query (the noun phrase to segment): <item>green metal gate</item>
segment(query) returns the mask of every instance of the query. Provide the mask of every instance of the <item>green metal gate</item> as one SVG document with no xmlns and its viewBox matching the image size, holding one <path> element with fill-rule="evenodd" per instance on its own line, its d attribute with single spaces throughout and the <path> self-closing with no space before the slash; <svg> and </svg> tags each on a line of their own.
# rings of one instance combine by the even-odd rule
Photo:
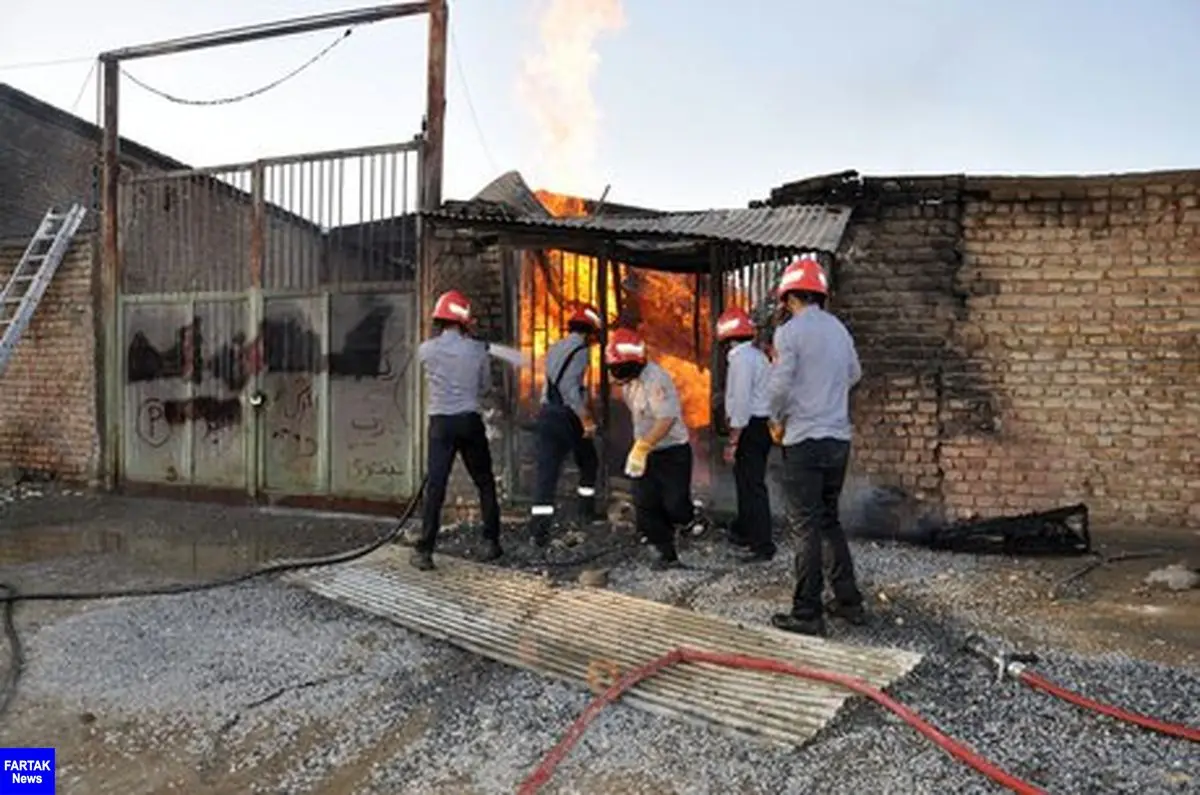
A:
<svg viewBox="0 0 1200 795">
<path fill-rule="evenodd" d="M 420 139 L 408 143 L 257 161 L 232 166 L 136 176 L 122 180 L 120 214 L 119 359 L 110 389 L 121 409 L 108 431 L 118 452 L 121 482 L 242 491 L 258 497 L 304 496 L 395 501 L 412 497 L 417 483 L 418 417 L 416 343 Z"/>
</svg>

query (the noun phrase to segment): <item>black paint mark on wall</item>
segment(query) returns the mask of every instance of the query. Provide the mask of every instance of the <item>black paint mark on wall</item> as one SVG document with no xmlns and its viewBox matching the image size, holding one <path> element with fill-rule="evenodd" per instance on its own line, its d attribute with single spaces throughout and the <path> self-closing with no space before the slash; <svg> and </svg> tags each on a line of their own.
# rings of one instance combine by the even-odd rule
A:
<svg viewBox="0 0 1200 795">
<path fill-rule="evenodd" d="M 261 339 L 267 372 L 286 373 L 311 373 L 319 370 L 320 360 L 320 337 L 307 324 L 303 317 L 296 316 L 283 316 L 276 318 L 268 318 L 263 321 L 261 328 Z"/>
<path fill-rule="evenodd" d="M 127 349 L 127 379 L 131 383 L 178 379 L 200 385 L 209 376 L 224 383 L 230 391 L 242 391 L 254 375 L 262 371 L 278 373 L 315 373 L 321 371 L 320 338 L 298 315 L 264 319 L 257 338 L 248 342 L 245 332 L 237 332 L 209 358 L 203 356 L 204 341 L 203 322 L 200 316 L 176 330 L 172 347 L 159 351 L 144 332 L 136 330 Z M 330 352 L 327 363 L 329 375 L 337 377 L 376 378 L 388 374 L 383 344 L 386 326 L 394 311 L 390 304 L 373 307 L 346 335 L 340 350 Z"/>
<path fill-rule="evenodd" d="M 329 375 L 334 376 L 360 378 L 367 377 L 378 377 L 384 374 L 384 358 L 383 343 L 386 326 L 393 312 L 393 308 L 389 304 L 372 308 L 345 336 L 341 350 L 329 354 Z"/>
</svg>

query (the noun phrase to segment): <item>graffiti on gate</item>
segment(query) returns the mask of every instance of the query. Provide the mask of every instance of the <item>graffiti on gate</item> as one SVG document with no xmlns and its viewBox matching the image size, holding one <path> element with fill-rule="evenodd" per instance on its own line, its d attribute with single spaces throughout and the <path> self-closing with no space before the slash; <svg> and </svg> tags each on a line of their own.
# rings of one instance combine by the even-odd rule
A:
<svg viewBox="0 0 1200 795">
<path fill-rule="evenodd" d="M 238 398 L 226 399 L 203 396 L 194 398 L 177 400 L 153 398 L 144 398 L 139 406 L 135 428 L 135 433 L 140 440 L 152 448 L 160 448 L 169 441 L 175 428 L 189 422 L 200 423 L 204 428 L 202 441 L 214 444 L 220 444 L 222 431 L 240 423 L 242 407 Z"/>
<path fill-rule="evenodd" d="M 280 463 L 290 465 L 316 457 L 319 451 L 317 439 L 307 430 L 312 428 L 317 407 L 317 399 L 314 394 L 314 385 L 310 375 L 284 377 L 277 384 L 272 397 L 273 410 L 269 439 Z"/>
<path fill-rule="evenodd" d="M 394 309 L 389 305 L 375 306 L 346 333 L 341 347 L 321 359 L 321 338 L 300 315 L 263 319 L 257 336 L 251 341 L 243 331 L 234 332 L 226 342 L 208 346 L 203 318 L 197 315 L 189 323 L 174 330 L 172 346 L 160 351 L 151 341 L 147 330 L 135 329 L 127 350 L 127 379 L 129 383 L 179 381 L 203 387 L 213 380 L 225 389 L 226 395 L 205 395 L 182 399 L 144 398 L 139 406 L 136 433 L 146 444 L 159 448 L 169 440 L 173 428 L 191 422 L 204 423 L 206 440 L 216 440 L 221 430 L 240 424 L 243 412 L 241 398 L 227 393 L 240 393 L 260 374 L 272 373 L 313 375 L 325 369 L 331 378 L 387 379 L 392 375 L 383 344 L 385 328 Z M 278 395 L 277 399 L 290 400 L 292 405 L 284 408 L 284 416 L 292 420 L 314 409 L 311 378 L 304 378 L 306 386 L 289 397 Z M 299 456 L 315 456 L 316 439 L 284 429 L 273 431 L 273 439 L 291 445 Z M 205 356 L 205 349 L 215 352 Z"/>
</svg>

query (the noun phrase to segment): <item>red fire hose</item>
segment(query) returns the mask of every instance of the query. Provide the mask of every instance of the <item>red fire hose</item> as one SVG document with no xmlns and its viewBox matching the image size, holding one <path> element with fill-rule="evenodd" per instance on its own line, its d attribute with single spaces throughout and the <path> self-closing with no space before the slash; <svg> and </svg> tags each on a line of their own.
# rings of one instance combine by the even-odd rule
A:
<svg viewBox="0 0 1200 795">
<path fill-rule="evenodd" d="M 521 785 L 518 795 L 532 795 L 540 790 L 602 709 L 638 683 L 680 663 L 706 663 L 727 667 L 783 674 L 839 686 L 870 699 L 891 711 L 948 753 L 996 782 L 1021 795 L 1045 795 L 1044 791 L 1002 770 L 964 745 L 944 734 L 910 709 L 861 679 L 824 670 L 797 666 L 778 660 L 734 654 L 716 653 L 686 648 L 679 648 L 624 675 L 591 702 L 529 777 Z"/>
<path fill-rule="evenodd" d="M 991 647 L 979 636 L 970 636 L 965 643 L 966 650 L 992 663 L 996 668 L 998 680 L 1007 675 L 1020 681 L 1032 688 L 1053 695 L 1077 706 L 1166 735 L 1200 743 L 1200 729 L 1160 720 L 1095 700 L 1057 684 L 1038 674 L 1032 672 L 1025 666 L 1038 662 L 1037 655 L 1006 653 Z"/>
<path fill-rule="evenodd" d="M 1017 673 L 1017 678 L 1032 688 L 1046 692 L 1081 707 L 1089 709 L 1116 719 L 1131 723 L 1156 732 L 1200 743 L 1200 729 L 1164 721 L 1129 711 L 1116 706 L 1094 700 L 1056 684 L 1041 676 L 1026 670 Z"/>
</svg>

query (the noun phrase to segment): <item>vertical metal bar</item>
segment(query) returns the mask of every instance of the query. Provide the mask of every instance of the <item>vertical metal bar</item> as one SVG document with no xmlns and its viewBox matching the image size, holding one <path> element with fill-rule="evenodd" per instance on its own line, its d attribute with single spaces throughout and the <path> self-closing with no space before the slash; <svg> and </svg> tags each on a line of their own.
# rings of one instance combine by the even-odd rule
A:
<svg viewBox="0 0 1200 795">
<path fill-rule="evenodd" d="M 203 421 L 193 420 L 188 426 L 188 432 L 183 434 L 181 477 L 183 484 L 190 485 L 195 484 L 196 468 L 196 447 L 195 443 L 196 429 L 202 425 Z M 184 372 L 193 373 L 202 367 L 202 362 L 195 361 L 204 355 L 201 347 L 199 358 L 196 353 L 199 346 L 196 336 L 184 335 L 186 346 L 182 351 L 182 355 L 188 363 Z M 191 375 L 185 382 L 185 398 L 190 405 L 196 397 L 196 375 Z M 194 324 L 196 316 L 196 299 L 190 298 L 186 301 L 187 313 L 186 317 L 189 324 Z M 192 325 L 194 333 L 196 327 Z"/>
<path fill-rule="evenodd" d="M 249 283 L 250 289 L 262 289 L 264 281 L 265 245 L 266 234 L 265 225 L 266 219 L 264 185 L 265 167 L 261 159 L 253 165 L 251 173 L 251 188 L 252 206 L 250 220 Z"/>
<path fill-rule="evenodd" d="M 369 188 L 367 192 L 368 202 L 368 209 L 363 220 L 366 244 L 360 247 L 359 257 L 366 260 L 364 271 L 368 281 L 372 281 L 376 278 L 373 272 L 373 256 L 376 233 L 376 183 L 378 160 L 377 156 L 369 156 Z"/>
<path fill-rule="evenodd" d="M 247 338 L 254 345 L 266 345 L 262 337 L 263 295 L 266 250 L 267 224 L 265 193 L 265 165 L 261 160 L 255 162 L 250 173 L 250 188 L 252 203 L 250 216 L 249 263 L 249 285 L 246 310 Z M 267 463 L 265 429 L 260 426 L 261 409 L 244 405 L 245 417 L 244 442 L 247 462 L 246 483 L 248 494 L 256 498 L 267 484 L 266 469 Z M 263 390 L 262 377 L 264 367 L 260 367 L 253 377 L 250 388 L 251 393 Z M 265 348 L 260 356 L 254 357 L 254 361 L 265 361 Z"/>
<path fill-rule="evenodd" d="M 100 310 L 96 330 L 101 338 L 98 349 L 103 351 L 102 367 L 97 370 L 104 379 L 96 393 L 105 395 L 100 414 L 105 430 L 101 438 L 103 453 L 101 457 L 104 481 L 107 489 L 114 490 L 120 481 L 121 454 L 121 423 L 124 374 L 118 369 L 120 345 L 116 336 L 120 321 L 119 297 L 121 273 L 118 242 L 119 164 L 118 100 L 119 96 L 119 60 L 102 60 L 103 103 L 102 173 L 101 216 L 103 244 L 98 284 Z"/>
<path fill-rule="evenodd" d="M 429 5 L 429 28 L 427 58 L 427 85 L 425 143 L 423 155 L 423 200 L 426 208 L 435 209 L 441 205 L 442 195 L 446 85 L 448 9 L 446 0 L 430 0 Z"/>
<path fill-rule="evenodd" d="M 332 495 L 333 446 L 332 441 L 332 398 L 331 381 L 328 367 L 321 367 L 314 378 L 314 390 L 319 401 L 318 408 L 318 480 L 320 493 Z M 319 336 L 319 362 L 327 362 L 331 345 L 330 339 L 332 308 L 332 293 L 324 290 L 318 300 L 321 332 Z"/>
<path fill-rule="evenodd" d="M 406 150 L 401 156 L 401 214 L 407 219 L 410 209 L 408 192 L 409 184 L 409 154 Z M 407 225 L 407 220 L 401 225 L 400 236 L 400 250 L 403 255 L 408 249 L 406 237 Z M 414 278 L 416 288 L 419 294 L 421 289 L 419 279 Z M 421 297 L 418 293 L 418 312 L 421 307 Z M 413 263 L 415 269 L 416 263 Z"/>
<path fill-rule="evenodd" d="M 518 469 L 519 459 L 514 437 L 517 425 L 515 419 L 519 409 L 517 403 L 519 399 L 520 377 L 512 368 L 504 367 L 503 375 L 506 427 L 502 439 L 501 459 L 504 463 L 501 475 L 506 505 L 511 506 L 520 482 Z M 501 272 L 503 340 L 519 339 L 518 292 L 514 283 L 521 275 L 516 254 L 510 245 L 504 244 L 500 252 Z"/>
<path fill-rule="evenodd" d="M 610 497 L 608 487 L 608 436 L 610 424 L 610 386 L 607 369 L 603 364 L 603 352 L 599 376 L 599 396 L 600 410 L 596 422 L 595 442 L 598 456 L 597 492 L 600 498 L 600 504 L 606 504 Z M 609 322 L 608 292 L 607 288 L 612 249 L 611 241 L 605 241 L 597 275 L 598 306 L 601 323 L 599 342 L 602 352 L 606 345 Z"/>
</svg>

